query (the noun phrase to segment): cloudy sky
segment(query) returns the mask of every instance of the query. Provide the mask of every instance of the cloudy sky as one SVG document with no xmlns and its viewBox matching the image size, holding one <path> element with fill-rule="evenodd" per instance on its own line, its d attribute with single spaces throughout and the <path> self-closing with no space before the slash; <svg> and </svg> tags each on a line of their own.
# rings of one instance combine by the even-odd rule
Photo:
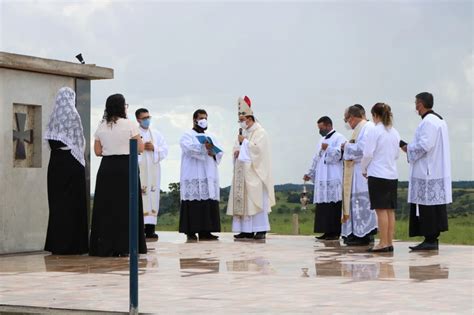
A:
<svg viewBox="0 0 474 315">
<path fill-rule="evenodd" d="M 99 122 L 107 96 L 116 92 L 124 94 L 130 106 L 129 115 L 142 106 L 149 108 L 153 116 L 152 125 L 163 133 L 170 147 L 170 157 L 163 162 L 163 188 L 167 189 L 168 183 L 179 181 L 180 150 L 178 142 L 181 134 L 192 126 L 192 111 L 203 107 L 209 112 L 209 130 L 220 139 L 228 156 L 220 164 L 221 186 L 229 186 L 232 174 L 231 147 L 238 131 L 236 103 L 238 96 L 246 94 L 252 99 L 255 114 L 271 137 L 275 183 L 299 183 L 310 163 L 319 136 L 315 127 L 317 118 L 326 114 L 334 119 L 336 129 L 349 137 L 342 120 L 344 108 L 355 103 L 363 104 L 367 109 L 380 100 L 391 105 L 395 115 L 395 126 L 407 142 L 412 138 L 419 119 L 414 110 L 414 96 L 421 91 L 431 91 L 435 97 L 435 110 L 445 118 L 450 129 L 453 180 L 473 180 L 473 101 L 474 79 L 473 28 L 473 2 L 468 0 L 436 1 L 325 1 L 200 2 L 194 1 L 170 2 L 148 1 L 15 1 L 1 0 L 1 50 L 9 52 L 62 60 L 73 61 L 76 54 L 82 52 L 87 62 L 115 69 L 115 79 L 105 81 L 94 81 L 92 85 L 92 131 Z M 408 168 L 403 155 L 399 162 L 400 180 L 406 180 Z M 92 158 L 92 178 L 94 182 L 100 159 Z"/>
</svg>

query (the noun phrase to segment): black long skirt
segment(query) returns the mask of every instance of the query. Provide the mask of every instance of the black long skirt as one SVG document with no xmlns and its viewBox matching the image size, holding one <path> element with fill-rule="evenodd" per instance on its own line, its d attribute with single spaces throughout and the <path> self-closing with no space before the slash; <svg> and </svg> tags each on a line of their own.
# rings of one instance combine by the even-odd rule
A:
<svg viewBox="0 0 474 315">
<path fill-rule="evenodd" d="M 99 256 L 103 257 L 112 256 L 125 256 L 129 254 L 129 155 L 113 155 L 103 157 L 97 174 L 92 219 L 89 254 L 92 256 Z M 145 240 L 142 198 L 139 192 L 139 207 L 138 211 L 139 217 L 139 224 L 138 228 L 139 238 L 139 253 L 143 254 L 147 252 Z"/>
<path fill-rule="evenodd" d="M 317 203 L 315 212 L 314 233 L 338 234 L 338 236 L 341 232 L 341 225 L 342 205 L 342 201 L 337 202 L 325 203 Z"/>
<path fill-rule="evenodd" d="M 221 228 L 220 224 L 219 201 L 208 199 L 210 200 L 203 200 L 181 201 L 179 225 L 179 232 L 188 234 L 192 234 L 201 232 L 220 232 Z"/>
<path fill-rule="evenodd" d="M 86 190 L 85 167 L 74 158 L 69 150 L 65 150 L 53 149 L 51 152 L 47 176 L 47 183 L 49 210 L 49 216 L 47 233 L 45 245 L 45 250 L 53 253 L 62 255 L 71 254 L 83 254 L 88 252 L 87 198 Z"/>
<path fill-rule="evenodd" d="M 447 231 L 448 227 L 447 206 L 445 205 L 432 205 L 434 206 L 419 205 L 419 217 L 416 216 L 416 204 L 410 204 L 409 237 L 420 236 L 434 236 L 439 235 L 440 232 Z"/>
</svg>

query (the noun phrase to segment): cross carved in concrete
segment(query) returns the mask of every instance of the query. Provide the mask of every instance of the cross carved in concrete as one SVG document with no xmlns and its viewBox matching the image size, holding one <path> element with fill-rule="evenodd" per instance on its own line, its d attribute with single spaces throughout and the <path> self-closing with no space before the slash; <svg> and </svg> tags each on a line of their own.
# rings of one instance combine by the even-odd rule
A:
<svg viewBox="0 0 474 315">
<path fill-rule="evenodd" d="M 17 130 L 13 130 L 13 140 L 17 140 L 15 155 L 15 159 L 26 159 L 26 155 L 25 146 L 24 142 L 31 143 L 33 142 L 33 130 L 25 130 L 26 118 L 28 116 L 24 113 L 15 113 L 15 115 L 17 126 Z"/>
</svg>

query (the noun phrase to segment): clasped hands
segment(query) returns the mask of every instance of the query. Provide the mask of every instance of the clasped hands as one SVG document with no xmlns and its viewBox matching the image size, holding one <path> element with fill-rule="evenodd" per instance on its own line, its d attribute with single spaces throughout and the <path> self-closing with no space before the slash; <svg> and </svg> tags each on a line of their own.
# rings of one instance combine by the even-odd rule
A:
<svg viewBox="0 0 474 315">
<path fill-rule="evenodd" d="M 154 146 L 152 142 L 145 142 L 144 147 L 145 150 L 148 151 L 154 151 Z"/>
</svg>

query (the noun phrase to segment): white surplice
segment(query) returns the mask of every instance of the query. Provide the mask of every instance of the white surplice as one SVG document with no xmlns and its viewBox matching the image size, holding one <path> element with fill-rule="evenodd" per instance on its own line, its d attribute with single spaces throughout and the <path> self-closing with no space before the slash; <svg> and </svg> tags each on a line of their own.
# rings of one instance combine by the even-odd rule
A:
<svg viewBox="0 0 474 315">
<path fill-rule="evenodd" d="M 313 157 L 312 164 L 306 175 L 308 175 L 314 183 L 314 194 L 313 203 L 323 203 L 338 202 L 342 200 L 343 165 L 341 144 L 346 142 L 346 138 L 341 134 L 333 130 L 327 135 L 321 138 L 317 146 L 315 155 Z M 320 146 L 324 143 L 328 144 L 327 149 L 323 150 Z"/>
<path fill-rule="evenodd" d="M 452 203 L 451 171 L 450 150 L 447 123 L 436 114 L 432 112 L 425 115 L 416 130 L 413 141 L 407 145 L 407 155 L 410 166 L 410 170 L 408 196 L 408 202 L 410 203 L 430 206 L 435 205 L 440 205 Z"/>
<path fill-rule="evenodd" d="M 194 130 L 189 130 L 180 138 L 180 145 L 182 150 L 181 161 L 180 190 L 181 196 L 181 200 L 191 201 L 192 200 L 215 200 L 219 201 L 220 197 L 218 166 L 223 156 L 223 152 L 218 153 L 214 158 L 208 155 L 205 145 L 200 143 L 196 136 L 201 135 L 205 135 L 211 138 L 213 142 L 217 147 L 221 148 L 216 138 L 210 134 L 199 133 Z"/>
<path fill-rule="evenodd" d="M 371 210 L 369 196 L 367 179 L 362 175 L 361 162 L 368 132 L 375 126 L 372 122 L 366 122 L 360 131 L 358 137 L 355 139 L 355 143 L 345 143 L 343 160 L 354 160 L 350 202 L 350 215 L 348 221 L 342 224 L 341 231 L 341 235 L 346 237 L 352 234 L 358 237 L 363 237 L 376 228 L 377 228 L 377 219 L 375 211 Z"/>
<path fill-rule="evenodd" d="M 159 211 L 160 192 L 161 172 L 160 162 L 168 156 L 168 147 L 162 134 L 155 130 L 140 128 L 139 129 L 143 142 L 149 142 L 153 143 L 154 151 L 144 151 L 139 157 L 140 176 L 143 205 L 144 219 L 144 223 L 156 225 Z"/>
</svg>

